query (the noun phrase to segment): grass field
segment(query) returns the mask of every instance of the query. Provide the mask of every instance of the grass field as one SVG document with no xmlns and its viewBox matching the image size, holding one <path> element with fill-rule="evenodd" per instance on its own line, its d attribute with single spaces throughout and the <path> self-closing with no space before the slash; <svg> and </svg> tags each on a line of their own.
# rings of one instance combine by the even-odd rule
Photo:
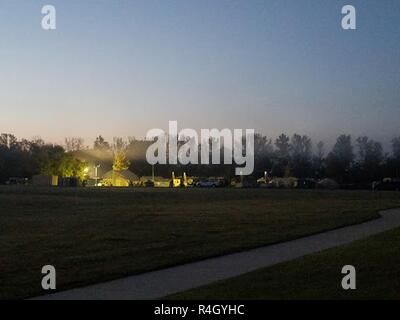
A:
<svg viewBox="0 0 400 320">
<path fill-rule="evenodd" d="M 267 299 L 371 299 L 400 300 L 400 229 L 396 229 L 351 244 L 328 250 L 257 271 L 238 277 L 168 297 L 170 299 L 250 299 L 254 300 Z M 341 270 L 344 265 L 353 265 L 356 269 L 357 289 L 345 291 L 341 286 L 342 275 Z"/>
<path fill-rule="evenodd" d="M 222 189 L 208 190 L 196 189 L 44 189 L 0 187 L 0 298 L 23 298 L 41 294 L 41 267 L 49 263 L 57 268 L 57 289 L 61 290 L 112 279 L 223 254 L 296 238 L 318 232 L 371 219 L 377 216 L 376 210 L 400 206 L 400 194 L 344 191 L 256 190 Z"/>
</svg>

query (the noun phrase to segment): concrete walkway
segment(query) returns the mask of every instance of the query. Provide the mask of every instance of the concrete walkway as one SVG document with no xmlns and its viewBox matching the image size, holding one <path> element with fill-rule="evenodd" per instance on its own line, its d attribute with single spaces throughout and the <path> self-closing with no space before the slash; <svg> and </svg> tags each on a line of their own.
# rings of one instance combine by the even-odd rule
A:
<svg viewBox="0 0 400 320">
<path fill-rule="evenodd" d="M 283 243 L 268 246 L 244 252 L 208 259 L 202 261 L 121 279 L 57 293 L 36 298 L 41 299 L 67 300 L 74 299 L 84 300 L 91 299 L 152 299 L 161 298 L 167 295 L 180 292 L 221 280 L 230 278 L 262 268 L 267 267 L 326 249 L 353 242 L 400 226 L 400 208 L 383 212 L 381 218 L 364 223 L 318 234 Z"/>
</svg>

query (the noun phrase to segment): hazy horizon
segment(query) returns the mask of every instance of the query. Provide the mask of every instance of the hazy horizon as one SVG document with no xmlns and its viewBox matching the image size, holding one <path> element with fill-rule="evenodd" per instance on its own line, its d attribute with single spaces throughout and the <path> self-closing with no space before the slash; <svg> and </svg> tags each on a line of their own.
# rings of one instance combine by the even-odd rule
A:
<svg viewBox="0 0 400 320">
<path fill-rule="evenodd" d="M 177 120 L 180 128 L 232 128 L 250 128 L 273 139 L 283 132 L 290 136 L 294 133 L 307 134 L 316 142 L 323 139 L 329 146 L 342 133 L 350 134 L 355 138 L 364 134 L 387 145 L 392 137 L 400 135 L 398 121 L 400 117 L 400 22 L 400 2 L 371 0 L 333 1 L 304 0 L 240 1 L 109 1 L 34 1 L 10 0 L 0 2 L 0 36 L 2 43 L 0 62 L 3 76 L 0 83 L 0 131 L 14 134 L 20 138 L 39 136 L 48 142 L 62 143 L 65 137 L 83 137 L 89 146 L 100 133 L 109 141 L 115 136 L 143 138 L 148 130 L 155 128 L 167 129 L 169 120 Z M 348 3 L 357 8 L 357 31 L 344 31 L 341 27 L 341 7 Z M 57 31 L 41 30 L 41 7 L 50 3 L 57 8 Z"/>
</svg>

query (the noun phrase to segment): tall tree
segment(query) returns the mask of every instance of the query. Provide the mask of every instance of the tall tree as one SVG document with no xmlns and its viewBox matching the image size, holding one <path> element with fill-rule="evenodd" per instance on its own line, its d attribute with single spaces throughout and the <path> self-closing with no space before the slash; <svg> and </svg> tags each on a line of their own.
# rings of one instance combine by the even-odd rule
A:
<svg viewBox="0 0 400 320">
<path fill-rule="evenodd" d="M 301 178 L 310 177 L 312 174 L 312 143 L 310 138 L 305 135 L 301 136 L 297 134 L 294 134 L 291 140 L 291 164 L 290 166 L 292 171 L 295 176 Z"/>
<path fill-rule="evenodd" d="M 122 138 L 118 137 L 114 137 L 113 142 L 113 146 L 114 160 L 113 169 L 117 171 L 126 170 L 130 167 L 130 162 L 127 158 L 126 153 L 127 148 L 127 144 Z"/>
<path fill-rule="evenodd" d="M 96 139 L 94 143 L 94 148 L 95 150 L 106 151 L 111 149 L 110 145 L 100 134 Z"/>
<path fill-rule="evenodd" d="M 316 150 L 315 154 L 313 158 L 313 162 L 314 176 L 319 179 L 323 178 L 325 175 L 326 168 L 325 167 L 325 148 L 324 143 L 323 141 L 319 141 L 316 146 Z"/>
<path fill-rule="evenodd" d="M 393 158 L 396 159 L 400 161 L 400 136 L 395 138 L 391 141 L 392 146 L 392 150 Z"/>
<path fill-rule="evenodd" d="M 350 181 L 351 175 L 350 169 L 351 170 L 354 158 L 353 148 L 351 139 L 351 135 L 342 135 L 338 137 L 336 142 L 332 150 L 328 155 L 327 160 L 327 172 L 328 176 L 335 179 L 341 183 Z"/>
<path fill-rule="evenodd" d="M 284 159 L 288 159 L 290 151 L 290 139 L 287 135 L 283 134 L 282 134 L 276 139 L 275 144 L 276 148 L 277 148 L 276 152 L 278 157 Z"/>
<path fill-rule="evenodd" d="M 291 176 L 289 164 L 290 148 L 290 139 L 286 134 L 281 134 L 275 141 L 276 150 L 275 153 L 275 157 L 273 163 L 272 174 L 276 176 Z"/>
<path fill-rule="evenodd" d="M 11 134 L 4 133 L 0 135 L 0 146 L 10 149 L 17 148 L 18 146 L 18 140 L 15 136 Z"/>
<path fill-rule="evenodd" d="M 124 151 L 125 150 L 117 150 L 114 156 L 114 160 L 113 169 L 117 171 L 127 170 L 128 169 L 130 165 L 130 161 L 128 160 Z"/>
<path fill-rule="evenodd" d="M 391 142 L 392 152 L 391 156 L 387 159 L 384 173 L 385 177 L 389 177 L 400 178 L 400 136 L 398 137 L 393 138 Z"/>
<path fill-rule="evenodd" d="M 255 168 L 255 175 L 259 176 L 263 176 L 265 171 L 271 171 L 272 167 L 273 152 L 273 148 L 272 141 L 265 136 L 259 134 L 255 134 L 254 139 L 254 148 L 255 164 L 254 162 Z"/>
<path fill-rule="evenodd" d="M 65 150 L 68 152 L 72 152 L 79 151 L 84 149 L 84 139 L 79 137 L 71 137 L 69 138 L 65 138 Z"/>
<path fill-rule="evenodd" d="M 378 180 L 381 175 L 382 171 L 382 167 L 385 157 L 383 153 L 383 149 L 380 143 L 363 136 L 364 137 L 360 137 L 355 141 L 357 142 L 358 156 L 357 162 L 358 176 L 358 180 L 362 182 L 371 182 L 375 180 Z"/>
</svg>

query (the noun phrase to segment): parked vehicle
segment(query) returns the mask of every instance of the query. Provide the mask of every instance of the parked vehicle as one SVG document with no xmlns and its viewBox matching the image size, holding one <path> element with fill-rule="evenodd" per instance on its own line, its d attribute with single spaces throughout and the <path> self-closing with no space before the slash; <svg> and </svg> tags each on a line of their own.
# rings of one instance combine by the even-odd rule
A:
<svg viewBox="0 0 400 320">
<path fill-rule="evenodd" d="M 63 187 L 76 187 L 80 186 L 80 183 L 79 178 L 75 177 L 60 177 L 58 180 L 58 186 Z M 87 180 L 83 180 L 81 185 L 85 187 L 89 184 L 88 183 Z"/>
<path fill-rule="evenodd" d="M 28 180 L 27 178 L 11 177 L 11 179 L 10 177 L 6 183 L 6 185 L 24 185 L 28 184 Z"/>
<path fill-rule="evenodd" d="M 221 187 L 222 185 L 220 180 L 212 179 L 210 179 L 204 180 L 203 179 L 196 182 L 196 187 L 205 188 L 214 188 Z"/>
<path fill-rule="evenodd" d="M 317 188 L 319 189 L 334 190 L 339 189 L 339 185 L 335 180 L 327 178 L 320 180 L 316 185 Z"/>
</svg>

